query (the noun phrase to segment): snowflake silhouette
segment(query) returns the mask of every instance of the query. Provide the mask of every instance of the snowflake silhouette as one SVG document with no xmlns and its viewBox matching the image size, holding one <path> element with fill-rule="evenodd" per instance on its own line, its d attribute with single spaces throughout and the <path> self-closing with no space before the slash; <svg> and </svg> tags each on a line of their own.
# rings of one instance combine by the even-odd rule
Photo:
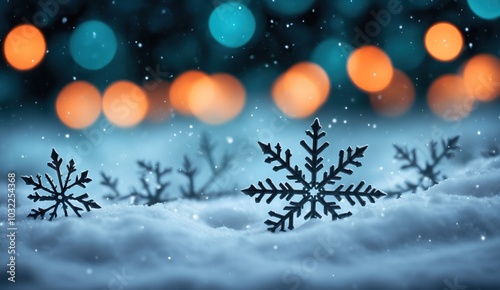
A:
<svg viewBox="0 0 500 290">
<path fill-rule="evenodd" d="M 356 204 L 356 199 L 362 207 L 366 205 L 364 198 L 372 203 L 386 194 L 369 185 L 363 189 L 366 182 L 362 181 L 357 185 L 352 184 L 345 188 L 343 184 L 337 185 L 335 184 L 342 179 L 341 174 L 351 175 L 353 171 L 348 167 L 353 166 L 359 167 L 363 165 L 357 160 L 363 157 L 368 146 L 357 147 L 354 151 L 350 146 L 346 151 L 342 150 L 339 153 L 339 158 L 337 166 L 333 165 L 321 175 L 320 171 L 324 168 L 323 159 L 320 155 L 330 144 L 319 140 L 327 134 L 320 129 L 322 128 L 317 118 L 311 126 L 312 131 L 307 130 L 305 134 L 311 138 L 311 144 L 307 144 L 304 139 L 299 144 L 309 153 L 305 158 L 305 167 L 310 173 L 310 181 L 306 181 L 306 177 L 296 164 L 294 167 L 291 163 L 292 152 L 288 149 L 282 158 L 282 148 L 279 143 L 273 149 L 270 144 L 258 142 L 264 154 L 269 156 L 264 160 L 268 164 L 275 163 L 273 170 L 277 172 L 283 170 L 288 171 L 287 179 L 300 184 L 303 188 L 295 189 L 289 182 L 279 183 L 277 187 L 270 178 L 265 179 L 268 187 L 260 180 L 257 187 L 253 185 L 241 191 L 245 194 L 254 197 L 257 204 L 265 197 L 268 204 L 277 197 L 291 202 L 282 209 L 287 212 L 283 215 L 270 210 L 269 215 L 277 220 L 268 219 L 265 224 L 269 226 L 268 230 L 274 232 L 278 229 L 285 231 L 286 224 L 289 231 L 294 229 L 293 216 L 300 217 L 305 204 L 310 203 L 309 211 L 304 216 L 305 220 L 312 218 L 321 218 L 322 216 L 317 207 L 322 207 L 324 216 L 331 215 L 332 220 L 340 219 L 351 216 L 352 212 L 336 213 L 342 208 L 334 201 L 328 201 L 333 196 L 338 202 L 345 198 L 351 206 Z M 300 200 L 296 201 L 291 200 L 296 196 L 301 196 Z"/>
<path fill-rule="evenodd" d="M 51 155 L 52 162 L 46 164 L 57 173 L 57 180 L 55 183 L 49 174 L 45 174 L 45 177 L 50 186 L 50 188 L 43 185 L 40 174 L 36 174 L 36 180 L 31 176 L 23 176 L 22 178 L 26 184 L 33 186 L 34 194 L 31 194 L 27 197 L 35 202 L 42 201 L 50 201 L 55 204 L 45 209 L 39 207 L 38 210 L 32 209 L 28 217 L 44 219 L 45 214 L 51 210 L 49 221 L 57 217 L 57 212 L 60 205 L 66 217 L 68 214 L 68 208 L 71 208 L 78 217 L 81 217 L 80 211 L 84 210 L 72 203 L 77 202 L 83 205 L 88 212 L 92 208 L 96 209 L 101 208 L 94 200 L 84 200 L 89 197 L 87 193 L 75 197 L 73 193 L 69 194 L 67 192 L 75 185 L 85 188 L 87 183 L 93 181 L 88 176 L 88 171 L 81 172 L 80 176 L 77 175 L 74 182 L 70 183 L 71 179 L 70 177 L 72 173 L 76 172 L 75 162 L 72 158 L 66 166 L 67 171 L 66 178 L 64 178 L 61 169 L 63 160 L 53 148 Z M 50 194 L 48 195 L 40 195 L 36 190 L 41 190 Z"/>
</svg>

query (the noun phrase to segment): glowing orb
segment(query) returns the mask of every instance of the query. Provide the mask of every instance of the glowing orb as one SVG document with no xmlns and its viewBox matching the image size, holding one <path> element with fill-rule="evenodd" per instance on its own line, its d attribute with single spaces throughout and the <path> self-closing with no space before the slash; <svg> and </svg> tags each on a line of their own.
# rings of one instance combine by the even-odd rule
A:
<svg viewBox="0 0 500 290">
<path fill-rule="evenodd" d="M 480 17 L 487 20 L 492 20 L 499 17 L 500 15 L 500 1 L 496 0 L 467 0 L 469 6 L 474 13 L 475 14 Z"/>
<path fill-rule="evenodd" d="M 372 93 L 369 96 L 371 104 L 375 111 L 382 115 L 390 117 L 400 116 L 408 111 L 414 102 L 415 98 L 415 90 L 412 82 L 407 75 L 400 71 L 395 69 L 393 74 L 393 78 L 388 86 L 380 92 Z"/>
<path fill-rule="evenodd" d="M 148 101 L 146 92 L 140 87 L 129 81 L 117 81 L 109 86 L 104 92 L 102 105 L 104 114 L 111 123 L 120 127 L 131 127 L 140 123 L 146 115 L 148 111 Z"/>
<path fill-rule="evenodd" d="M 200 71 L 195 70 L 191 70 L 183 73 L 176 78 L 173 82 L 171 86 L 169 94 L 170 102 L 173 108 L 180 113 L 184 115 L 192 115 L 191 108 L 190 110 L 188 97 L 193 86 L 198 80 L 207 76 L 206 74 Z"/>
<path fill-rule="evenodd" d="M 393 75 L 393 67 L 390 58 L 380 48 L 373 46 L 365 46 L 355 50 L 349 57 L 347 64 L 347 68 L 348 74 L 354 84 L 361 89 L 368 92 L 374 92 L 381 91 L 389 85 Z"/>
<path fill-rule="evenodd" d="M 75 81 L 65 86 L 58 95 L 56 102 L 56 111 L 59 118 L 66 126 L 75 129 L 80 129 L 85 128 L 93 124 L 99 116 L 101 112 L 101 95 L 97 88 L 88 82 L 82 81 Z"/>
<path fill-rule="evenodd" d="M 466 64 L 464 68 L 463 75 L 465 84 L 468 91 L 469 95 L 481 101 L 492 101 L 500 95 L 500 60 L 493 55 L 485 54 L 480 54 L 470 59 Z"/>
<path fill-rule="evenodd" d="M 347 73 L 345 69 L 347 63 L 347 59 L 353 50 L 353 47 L 337 39 L 329 39 L 322 42 L 316 46 L 311 55 L 311 61 L 320 65 L 327 73 L 333 85 L 339 85 L 345 82 L 348 78 Z"/>
<path fill-rule="evenodd" d="M 444 75 L 435 80 L 430 87 L 427 93 L 427 102 L 432 111 L 438 116 L 448 121 L 455 121 L 464 118 L 471 112 L 474 103 L 474 99 L 468 95 L 462 76 L 452 75 Z"/>
<path fill-rule="evenodd" d="M 145 84 L 144 88 L 148 96 L 148 110 L 147 117 L 150 121 L 155 122 L 161 122 L 169 119 L 171 111 L 171 107 L 169 97 L 170 83 L 163 81 L 158 81 L 150 81 Z"/>
<path fill-rule="evenodd" d="M 203 122 L 214 125 L 224 123 L 234 118 L 240 113 L 244 106 L 245 100 L 245 89 L 239 80 L 228 74 L 221 73 L 203 77 L 195 83 L 189 95 L 189 105 L 193 115 Z"/>
<path fill-rule="evenodd" d="M 430 55 L 436 59 L 442 61 L 450 61 L 456 58 L 460 53 L 462 49 L 463 45 L 463 39 L 461 34 L 459 30 L 452 24 L 444 22 L 440 22 L 433 25 L 428 29 L 425 35 L 425 46 Z"/>
<path fill-rule="evenodd" d="M 312 7 L 315 1 L 316 0 L 264 0 L 268 8 L 273 12 L 280 15 L 289 16 L 294 16 L 302 14 Z"/>
<path fill-rule="evenodd" d="M 69 42 L 70 53 L 76 63 L 85 68 L 91 70 L 97 70 L 102 68 L 109 64 L 113 59 L 117 49 L 117 41 L 114 33 L 110 27 L 103 22 L 92 20 L 80 24 L 72 34 Z"/>
<path fill-rule="evenodd" d="M 9 32 L 4 41 L 4 54 L 8 63 L 13 67 L 19 70 L 29 70 L 37 66 L 45 56 L 46 48 L 46 43 L 43 34 L 35 26 L 24 24 L 16 27 Z"/>
<path fill-rule="evenodd" d="M 276 80 L 272 89 L 272 96 L 275 103 L 280 110 L 285 114 L 294 118 L 304 118 L 314 113 L 327 100 L 330 88 L 330 84 L 327 73 L 319 66 L 313 63 L 307 62 L 302 62 L 293 66 Z"/>
<path fill-rule="evenodd" d="M 252 13 L 245 5 L 234 2 L 227 2 L 217 7 L 211 14 L 209 20 L 209 30 L 215 40 L 222 45 L 231 48 L 239 47 L 247 43 L 252 37 L 255 31 L 256 24 L 255 19 Z"/>
</svg>

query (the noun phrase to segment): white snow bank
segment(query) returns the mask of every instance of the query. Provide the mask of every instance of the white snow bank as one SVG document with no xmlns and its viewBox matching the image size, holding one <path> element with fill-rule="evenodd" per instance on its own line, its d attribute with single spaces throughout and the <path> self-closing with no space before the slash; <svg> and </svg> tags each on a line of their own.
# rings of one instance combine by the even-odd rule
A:
<svg viewBox="0 0 500 290">
<path fill-rule="evenodd" d="M 85 213 L 82 219 L 58 217 L 54 222 L 26 219 L 26 215 L 33 204 L 24 201 L 18 209 L 16 284 L 6 282 L 6 272 L 2 270 L 1 289 L 123 289 L 391 289 L 466 289 L 457 287 L 463 285 L 470 289 L 500 289 L 500 245 L 500 163 L 496 161 L 487 162 L 480 160 L 472 164 L 460 176 L 448 179 L 426 191 L 415 195 L 406 195 L 399 199 L 381 199 L 364 207 L 351 207 L 342 201 L 343 210 L 352 210 L 354 215 L 346 219 L 332 222 L 327 218 L 307 222 L 290 232 L 274 234 L 267 232 L 264 223 L 269 209 L 280 211 L 281 205 L 254 204 L 253 199 L 243 195 L 236 197 L 203 202 L 181 200 L 164 205 L 138 206 L 101 204 L 103 209 Z M 1 238 L 2 262 L 5 262 L 6 238 Z M 2 213 L 2 229 L 6 231 L 6 215 Z M 6 208 L 2 199 L 2 211 Z"/>
</svg>

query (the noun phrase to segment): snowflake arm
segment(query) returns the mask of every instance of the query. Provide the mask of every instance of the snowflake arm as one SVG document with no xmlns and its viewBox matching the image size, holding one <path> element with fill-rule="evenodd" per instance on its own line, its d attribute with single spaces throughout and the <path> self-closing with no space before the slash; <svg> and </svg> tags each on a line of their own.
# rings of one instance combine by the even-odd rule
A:
<svg viewBox="0 0 500 290">
<path fill-rule="evenodd" d="M 258 188 L 253 185 L 246 189 L 242 190 L 244 194 L 252 197 L 256 195 L 255 202 L 260 203 L 263 198 L 267 195 L 266 203 L 270 204 L 277 195 L 281 199 L 285 199 L 288 201 L 295 195 L 307 195 L 308 193 L 307 191 L 294 189 L 288 182 L 278 184 L 279 188 L 278 189 L 271 179 L 267 178 L 266 181 L 269 187 L 267 189 L 261 180 L 258 183 Z"/>
<path fill-rule="evenodd" d="M 272 211 L 268 212 L 270 216 L 278 219 L 277 221 L 273 221 L 269 219 L 265 221 L 265 224 L 269 226 L 268 231 L 275 232 L 279 227 L 280 231 L 285 231 L 285 226 L 290 230 L 294 230 L 294 214 L 297 218 L 300 217 L 302 209 L 309 200 L 309 195 L 304 195 L 300 201 L 296 202 L 292 201 L 289 205 L 284 207 L 283 210 L 287 211 L 287 213 L 283 215 Z"/>
<path fill-rule="evenodd" d="M 356 167 L 361 167 L 362 163 L 356 160 L 364 157 L 364 153 L 368 146 L 366 145 L 361 147 L 357 147 L 354 151 L 350 146 L 346 151 L 342 150 L 339 151 L 339 158 L 337 168 L 333 165 L 330 167 L 328 172 L 324 172 L 322 181 L 316 186 L 319 188 L 324 188 L 328 184 L 333 184 L 337 181 L 341 179 L 340 173 L 350 175 L 354 172 L 348 165 L 352 165 Z M 347 152 L 347 156 L 345 159 L 345 152 Z"/>
<path fill-rule="evenodd" d="M 311 127 L 312 131 L 308 130 L 307 129 L 306 133 L 312 140 L 312 146 L 309 146 L 303 139 L 300 143 L 303 148 L 308 152 L 310 156 L 305 157 L 306 161 L 305 167 L 311 174 L 311 178 L 310 187 L 316 187 L 317 183 L 317 174 L 324 167 L 323 163 L 322 165 L 323 159 L 320 155 L 329 145 L 328 141 L 320 145 L 317 142 L 327 134 L 323 131 L 320 131 L 322 127 L 321 126 L 318 119 L 316 119 Z"/>
<path fill-rule="evenodd" d="M 368 199 L 369 203 L 374 203 L 376 198 L 377 199 L 385 195 L 384 193 L 373 187 L 369 184 L 363 191 L 362 189 L 365 185 L 365 181 L 361 181 L 355 188 L 353 184 L 349 185 L 345 190 L 343 185 L 339 185 L 333 190 L 326 190 L 320 191 L 321 195 L 329 196 L 327 195 L 334 196 L 339 202 L 344 198 L 349 202 L 351 206 L 355 205 L 356 203 L 353 198 L 355 198 L 361 206 L 366 206 L 366 201 L 362 198 Z"/>
</svg>

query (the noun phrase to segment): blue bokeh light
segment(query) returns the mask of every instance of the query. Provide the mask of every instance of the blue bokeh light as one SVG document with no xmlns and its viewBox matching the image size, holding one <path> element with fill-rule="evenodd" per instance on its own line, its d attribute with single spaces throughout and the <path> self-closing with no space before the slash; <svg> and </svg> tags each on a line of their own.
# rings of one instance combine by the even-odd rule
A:
<svg viewBox="0 0 500 290">
<path fill-rule="evenodd" d="M 216 41 L 222 45 L 231 48 L 235 48 L 240 47 L 247 43 L 251 39 L 255 32 L 256 24 L 255 19 L 251 11 L 244 5 L 234 2 L 228 2 L 217 7 L 211 14 L 209 20 L 209 29 L 211 34 Z"/>
<path fill-rule="evenodd" d="M 315 47 L 311 55 L 310 60 L 315 63 L 321 66 L 327 73 L 333 86 L 341 85 L 347 81 L 348 81 L 348 77 L 346 67 L 348 58 L 350 54 L 354 49 L 354 47 L 338 39 L 332 38 L 323 41 Z"/>
<path fill-rule="evenodd" d="M 266 0 L 267 7 L 276 14 L 287 16 L 294 16 L 302 14 L 308 10 L 314 4 L 315 0 Z"/>
<path fill-rule="evenodd" d="M 387 34 L 387 41 L 383 44 L 383 49 L 389 56 L 395 67 L 404 70 L 409 70 L 414 69 L 422 63 L 426 55 L 426 51 L 423 40 L 425 33 L 421 27 L 417 25 L 405 25 L 403 29 L 395 31 Z"/>
<path fill-rule="evenodd" d="M 77 64 L 85 68 L 91 70 L 98 70 L 109 64 L 115 55 L 117 47 L 117 42 L 115 34 L 110 27 L 102 22 L 93 20 L 82 23 L 78 26 L 76 30 L 72 33 L 69 46 L 71 55 Z"/>
<path fill-rule="evenodd" d="M 480 17 L 487 20 L 492 20 L 499 17 L 500 15 L 500 0 L 467 0 L 469 6 L 474 13 L 475 14 Z"/>
</svg>

